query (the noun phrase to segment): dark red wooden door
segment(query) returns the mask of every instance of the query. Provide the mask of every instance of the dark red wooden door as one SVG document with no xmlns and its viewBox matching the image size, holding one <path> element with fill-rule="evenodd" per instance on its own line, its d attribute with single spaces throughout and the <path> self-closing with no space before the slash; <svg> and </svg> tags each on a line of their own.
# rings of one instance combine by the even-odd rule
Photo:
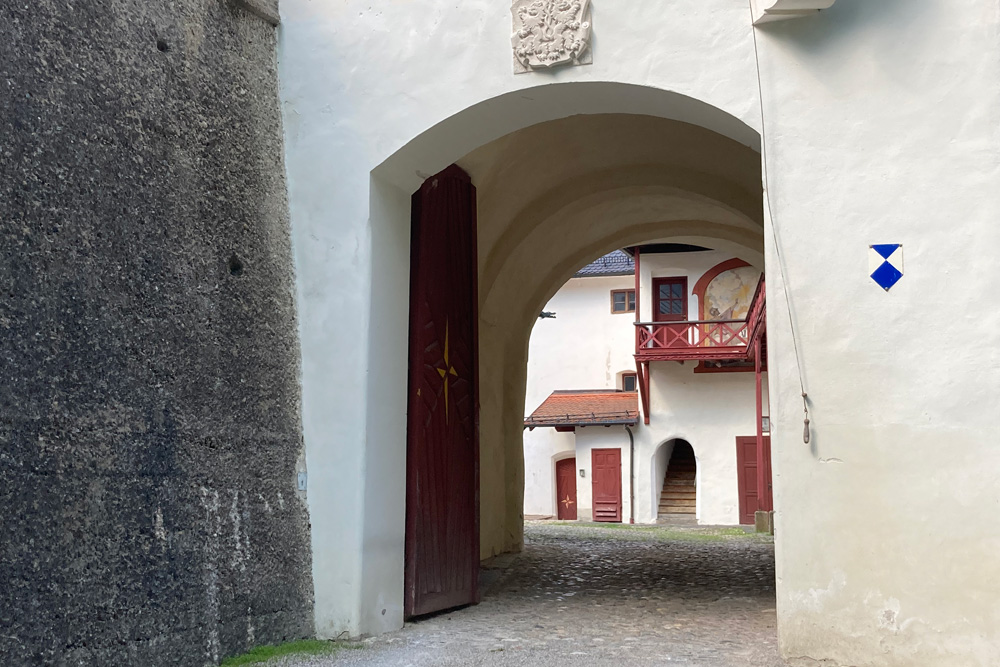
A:
<svg viewBox="0 0 1000 667">
<path fill-rule="evenodd" d="M 757 472 L 758 464 L 756 436 L 737 437 L 737 457 L 740 523 L 746 525 L 751 525 L 755 523 L 755 513 L 760 507 Z M 764 441 L 765 478 L 767 487 L 766 492 L 770 496 L 771 479 L 770 466 L 770 438 L 765 436 Z"/>
<path fill-rule="evenodd" d="M 740 524 L 751 525 L 755 523 L 755 513 L 758 508 L 756 437 L 737 437 L 737 462 L 738 476 L 739 510 Z"/>
<path fill-rule="evenodd" d="M 654 321 L 660 322 L 665 321 L 682 321 L 687 320 L 687 281 L 686 277 L 653 278 L 654 310 Z"/>
<path fill-rule="evenodd" d="M 654 322 L 682 322 L 687 320 L 687 279 L 683 277 L 653 278 L 653 306 Z M 685 324 L 671 325 L 662 325 L 657 337 L 660 347 L 684 347 L 689 343 Z"/>
<path fill-rule="evenodd" d="M 427 180 L 412 198 L 412 215 L 409 366 L 407 432 L 407 485 L 404 614 L 410 617 L 477 602 L 479 559 L 477 340 L 477 262 L 475 189 L 467 175 L 455 165 Z"/>
<path fill-rule="evenodd" d="M 592 449 L 592 484 L 593 520 L 599 522 L 622 522 L 621 449 Z"/>
<path fill-rule="evenodd" d="M 562 459 L 556 462 L 557 498 L 557 517 L 561 520 L 577 520 L 576 467 L 576 458 Z"/>
</svg>

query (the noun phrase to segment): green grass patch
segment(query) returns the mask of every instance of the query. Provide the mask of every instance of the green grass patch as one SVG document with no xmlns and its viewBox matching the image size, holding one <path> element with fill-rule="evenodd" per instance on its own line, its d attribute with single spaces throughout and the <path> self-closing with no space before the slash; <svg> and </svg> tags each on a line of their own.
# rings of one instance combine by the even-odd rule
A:
<svg viewBox="0 0 1000 667">
<path fill-rule="evenodd" d="M 586 533 L 590 537 L 599 537 L 603 534 L 609 538 L 618 539 L 667 542 L 674 541 L 719 542 L 744 539 L 766 541 L 771 537 L 747 531 L 739 527 L 648 525 L 634 525 L 622 523 L 587 523 L 548 521 L 538 526 L 553 526 L 566 527 L 572 531 L 574 528 Z"/>
<path fill-rule="evenodd" d="M 236 667 L 244 665 L 259 664 L 275 658 L 294 655 L 332 655 L 345 648 L 353 649 L 361 647 L 357 644 L 347 644 L 340 642 L 307 639 L 276 645 L 259 646 L 244 654 L 223 660 L 220 667 Z"/>
</svg>

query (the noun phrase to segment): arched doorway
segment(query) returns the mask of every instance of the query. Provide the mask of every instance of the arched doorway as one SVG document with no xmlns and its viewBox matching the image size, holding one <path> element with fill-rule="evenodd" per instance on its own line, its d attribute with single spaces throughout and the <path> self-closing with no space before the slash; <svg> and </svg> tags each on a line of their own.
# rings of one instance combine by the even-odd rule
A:
<svg viewBox="0 0 1000 667">
<path fill-rule="evenodd" d="M 696 515 L 697 509 L 697 464 L 695 455 L 691 446 L 686 440 L 678 439 L 664 444 L 672 446 L 664 474 L 657 507 L 657 523 L 686 524 L 697 523 Z"/>
<path fill-rule="evenodd" d="M 450 276 L 432 294 L 447 301 L 444 290 L 463 281 L 478 281 L 478 343 L 479 465 L 457 475 L 479 479 L 479 513 L 460 529 L 449 523 L 455 514 L 438 503 L 436 528 L 411 528 L 411 534 L 463 535 L 478 531 L 480 558 L 521 549 L 524 468 L 521 436 L 529 333 L 541 307 L 580 265 L 615 248 L 644 243 L 685 243 L 725 251 L 751 265 L 762 266 L 763 244 L 759 154 L 752 148 L 703 127 L 664 118 L 612 113 L 571 116 L 530 126 L 479 147 L 424 182 L 420 196 L 436 197 L 440 186 L 457 174 L 474 188 L 475 212 L 466 215 L 463 206 L 442 208 L 445 216 L 464 215 L 452 229 L 474 226 L 478 237 L 478 268 L 466 278 Z M 431 391 L 434 405 L 447 401 L 447 383 L 453 381 L 445 351 L 462 343 L 442 306 L 438 319 L 411 323 L 410 331 L 437 331 L 422 351 L 432 350 L 434 359 L 410 357 L 410 370 L 432 382 L 421 389 L 410 378 L 409 413 L 426 405 Z M 437 272 L 455 264 L 431 259 L 453 236 L 443 235 L 436 241 L 419 243 L 432 255 L 412 257 L 410 266 Z M 425 471 L 424 482 L 411 486 L 407 499 L 409 516 L 430 517 L 417 508 L 430 506 L 412 493 L 428 489 L 429 480 L 455 476 L 455 470 Z M 426 559 L 436 570 L 428 575 L 436 582 L 448 547 L 439 542 L 439 553 Z M 412 212 L 421 229 L 428 226 L 426 198 Z M 427 292 L 411 291 L 410 312 L 425 306 Z M 433 457 L 443 467 L 462 457 L 441 454 Z M 412 449 L 408 462 L 423 465 Z M 408 560 L 408 572 L 421 570 Z M 466 603 L 476 599 L 470 588 Z"/>
<path fill-rule="evenodd" d="M 344 431 L 342 437 L 359 442 L 362 459 L 329 439 L 341 435 L 335 419 L 347 406 L 319 400 L 332 393 L 329 338 L 312 308 L 303 327 L 303 419 L 309 472 L 317 632 L 322 636 L 336 628 L 375 633 L 398 627 L 403 618 L 406 491 L 406 444 L 411 196 L 428 177 L 455 163 L 476 189 L 477 231 L 479 426 L 479 554 L 481 558 L 521 549 L 524 467 L 521 436 L 529 334 L 540 309 L 577 268 L 615 248 L 646 243 L 689 243 L 723 251 L 761 268 L 764 255 L 759 138 L 753 128 L 723 110 L 674 92 L 620 83 L 581 82 L 533 87 L 529 96 L 511 92 L 461 111 L 406 143 L 371 172 L 367 244 L 371 244 L 370 294 L 361 296 L 366 315 L 364 355 L 346 357 L 344 363 L 364 366 L 363 382 L 355 398 L 365 411 L 362 434 Z M 356 524 L 328 509 L 346 503 L 363 508 Z M 357 476 L 341 479 L 346 462 Z M 345 333 L 340 343 L 352 344 Z"/>
</svg>

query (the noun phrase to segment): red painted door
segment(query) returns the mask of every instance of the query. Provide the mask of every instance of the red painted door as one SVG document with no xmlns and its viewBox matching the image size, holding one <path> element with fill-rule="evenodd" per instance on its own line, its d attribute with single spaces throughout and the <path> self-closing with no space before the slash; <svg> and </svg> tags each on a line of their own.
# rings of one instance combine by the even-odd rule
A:
<svg viewBox="0 0 1000 667">
<path fill-rule="evenodd" d="M 755 512 L 758 507 L 757 478 L 756 437 L 736 437 L 738 478 L 739 508 L 740 523 L 744 525 L 752 525 L 755 521 Z"/>
<path fill-rule="evenodd" d="M 477 265 L 475 189 L 467 175 L 454 165 L 427 180 L 412 199 L 410 318 L 407 435 L 407 487 L 404 586 L 404 614 L 410 617 L 477 602 L 479 566 L 477 324 Z"/>
<path fill-rule="evenodd" d="M 595 522 L 622 522 L 621 449 L 592 449 L 592 486 L 593 518 Z"/>
<path fill-rule="evenodd" d="M 561 520 L 577 520 L 576 467 L 576 458 L 562 459 L 556 462 L 557 498 L 557 518 Z"/>
<path fill-rule="evenodd" d="M 755 513 L 760 507 L 757 471 L 758 465 L 756 436 L 737 437 L 737 456 L 738 478 L 740 524 L 751 525 L 755 523 Z M 765 436 L 764 441 L 766 492 L 770 496 L 771 477 L 770 468 L 770 438 Z"/>
<path fill-rule="evenodd" d="M 667 321 L 682 321 L 687 320 L 687 281 L 686 277 L 653 278 L 654 310 L 654 321 L 660 322 Z"/>
<path fill-rule="evenodd" d="M 687 279 L 683 277 L 653 278 L 653 308 L 654 322 L 682 322 L 687 320 Z M 683 325 L 666 325 L 653 329 L 657 347 L 686 347 L 688 343 L 687 327 Z"/>
</svg>

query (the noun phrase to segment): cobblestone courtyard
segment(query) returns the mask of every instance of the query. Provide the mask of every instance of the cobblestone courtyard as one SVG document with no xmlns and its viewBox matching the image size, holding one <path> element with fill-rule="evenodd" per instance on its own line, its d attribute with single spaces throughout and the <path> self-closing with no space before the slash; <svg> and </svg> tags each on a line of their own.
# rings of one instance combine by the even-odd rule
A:
<svg viewBox="0 0 1000 667">
<path fill-rule="evenodd" d="M 514 559 L 501 559 L 484 573 L 489 586 L 479 605 L 409 623 L 400 631 L 368 640 L 360 650 L 345 650 L 331 658 L 301 658 L 275 664 L 299 667 L 326 665 L 452 666 L 489 665 L 629 665 L 780 666 L 775 630 L 773 545 L 768 538 L 743 534 L 737 529 L 608 526 L 604 527 L 527 523 L 525 552 Z"/>
</svg>

